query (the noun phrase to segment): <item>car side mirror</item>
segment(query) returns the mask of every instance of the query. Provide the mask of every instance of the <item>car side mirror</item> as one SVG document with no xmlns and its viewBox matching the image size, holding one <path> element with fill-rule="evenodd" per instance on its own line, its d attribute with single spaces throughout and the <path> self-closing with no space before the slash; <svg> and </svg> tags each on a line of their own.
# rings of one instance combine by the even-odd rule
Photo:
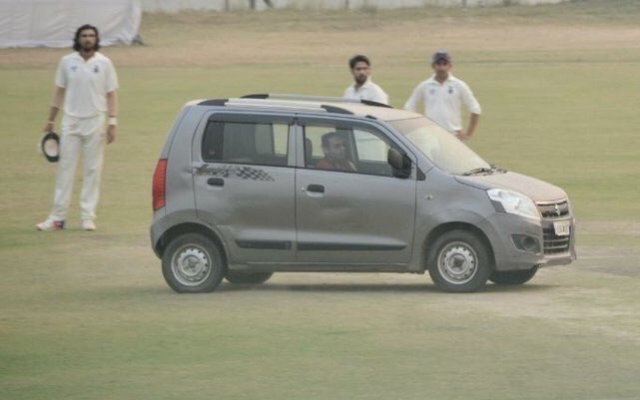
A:
<svg viewBox="0 0 640 400">
<path fill-rule="evenodd" d="M 388 151 L 387 160 L 389 164 L 393 169 L 393 176 L 399 178 L 404 179 L 408 178 L 411 174 L 411 169 L 412 163 L 410 158 L 405 154 L 394 148 L 390 148 Z"/>
</svg>

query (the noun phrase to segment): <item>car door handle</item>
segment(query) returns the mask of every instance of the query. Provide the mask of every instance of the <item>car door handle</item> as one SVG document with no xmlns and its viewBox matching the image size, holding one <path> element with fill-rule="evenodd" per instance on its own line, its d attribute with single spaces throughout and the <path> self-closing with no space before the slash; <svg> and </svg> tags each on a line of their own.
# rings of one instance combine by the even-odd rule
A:
<svg viewBox="0 0 640 400">
<path fill-rule="evenodd" d="M 207 179 L 207 184 L 211 186 L 224 186 L 224 179 L 220 178 L 212 178 L 214 177 Z"/>
<path fill-rule="evenodd" d="M 323 185 L 313 184 L 312 184 L 307 186 L 307 191 L 310 192 L 319 193 L 323 193 L 325 192 L 325 188 Z"/>
</svg>

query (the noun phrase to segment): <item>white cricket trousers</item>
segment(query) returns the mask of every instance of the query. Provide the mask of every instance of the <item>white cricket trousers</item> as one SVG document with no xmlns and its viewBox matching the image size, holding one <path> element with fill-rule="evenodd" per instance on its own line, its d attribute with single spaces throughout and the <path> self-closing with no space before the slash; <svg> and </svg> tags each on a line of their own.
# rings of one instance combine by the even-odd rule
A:
<svg viewBox="0 0 640 400">
<path fill-rule="evenodd" d="M 69 206 L 72 193 L 76 167 L 82 151 L 84 158 L 83 181 L 80 199 L 81 219 L 93 220 L 96 216 L 95 211 L 99 198 L 99 190 L 103 161 L 104 148 L 106 143 L 105 114 L 102 113 L 95 117 L 87 118 L 76 118 L 64 114 L 62 121 L 62 133 L 60 141 L 60 151 L 54 195 L 53 207 L 49 219 L 57 221 L 65 220 Z"/>
</svg>

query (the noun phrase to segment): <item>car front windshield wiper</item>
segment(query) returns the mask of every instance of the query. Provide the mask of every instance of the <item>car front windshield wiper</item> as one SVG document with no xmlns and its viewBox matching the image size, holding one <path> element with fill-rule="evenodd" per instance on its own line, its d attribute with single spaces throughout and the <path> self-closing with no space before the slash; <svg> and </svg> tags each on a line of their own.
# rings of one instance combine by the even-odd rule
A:
<svg viewBox="0 0 640 400">
<path fill-rule="evenodd" d="M 482 167 L 473 169 L 466 172 L 461 175 L 465 176 L 468 176 L 482 174 L 491 174 L 495 171 L 493 166 L 490 168 Z"/>
<path fill-rule="evenodd" d="M 467 176 L 481 174 L 505 173 L 508 171 L 494 164 L 490 164 L 490 168 L 482 167 L 473 169 L 462 174 L 463 176 Z"/>
</svg>

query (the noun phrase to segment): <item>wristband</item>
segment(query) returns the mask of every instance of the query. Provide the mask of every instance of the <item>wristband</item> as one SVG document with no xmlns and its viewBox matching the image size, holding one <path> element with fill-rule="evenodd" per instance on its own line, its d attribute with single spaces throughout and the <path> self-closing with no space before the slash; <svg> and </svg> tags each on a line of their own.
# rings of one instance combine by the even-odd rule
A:
<svg viewBox="0 0 640 400">
<path fill-rule="evenodd" d="M 108 120 L 108 125 L 113 126 L 117 126 L 117 117 L 109 117 Z"/>
</svg>

